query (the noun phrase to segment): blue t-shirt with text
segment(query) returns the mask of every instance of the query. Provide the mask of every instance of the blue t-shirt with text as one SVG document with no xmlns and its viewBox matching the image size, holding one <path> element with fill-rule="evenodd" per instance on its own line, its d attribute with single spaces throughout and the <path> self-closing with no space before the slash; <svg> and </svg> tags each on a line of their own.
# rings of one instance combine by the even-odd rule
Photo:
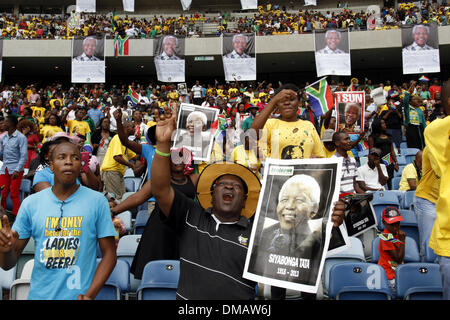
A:
<svg viewBox="0 0 450 320">
<path fill-rule="evenodd" d="M 33 237 L 35 241 L 34 266 L 31 278 L 31 284 L 28 299 L 33 300 L 75 300 L 79 294 L 85 294 L 91 284 L 97 267 L 96 256 L 96 251 L 98 239 L 108 237 L 114 237 L 117 233 L 112 223 L 110 209 L 106 198 L 100 193 L 81 185 L 76 192 L 63 202 L 56 197 L 51 188 L 47 188 L 24 199 L 21 205 L 15 222 L 12 228 L 19 234 L 19 239 L 26 239 Z M 57 231 L 59 226 L 62 231 Z"/>
</svg>

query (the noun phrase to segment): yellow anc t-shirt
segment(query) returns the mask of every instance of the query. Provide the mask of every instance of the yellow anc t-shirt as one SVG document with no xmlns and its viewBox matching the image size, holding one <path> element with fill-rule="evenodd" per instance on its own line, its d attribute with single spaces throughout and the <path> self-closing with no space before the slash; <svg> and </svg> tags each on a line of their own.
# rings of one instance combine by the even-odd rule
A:
<svg viewBox="0 0 450 320">
<path fill-rule="evenodd" d="M 430 161 L 429 150 L 427 146 L 425 146 L 422 156 L 422 177 L 418 183 L 415 193 L 415 196 L 425 199 L 435 204 L 439 195 L 439 180 L 436 176 L 432 169 Z"/>
<path fill-rule="evenodd" d="M 33 107 L 35 106 L 31 107 L 32 111 L 32 116 L 35 117 L 39 118 L 43 118 L 45 117 L 46 109 L 43 107 Z"/>
<path fill-rule="evenodd" d="M 228 89 L 228 93 L 230 97 L 232 93 L 238 94 L 238 92 L 239 92 L 237 88 L 232 88 Z"/>
<path fill-rule="evenodd" d="M 259 141 L 259 145 L 265 157 L 284 159 L 298 159 L 316 157 L 324 158 L 323 145 L 315 128 L 311 122 L 303 120 L 299 120 L 292 122 L 288 122 L 277 119 L 268 119 L 263 129 L 263 136 Z M 278 148 L 273 150 L 272 148 Z"/>
<path fill-rule="evenodd" d="M 45 125 L 41 128 L 40 132 L 43 137 L 42 143 L 45 143 L 48 138 L 52 137 L 55 133 L 59 132 L 63 132 L 62 128 L 57 126 Z"/>
<path fill-rule="evenodd" d="M 69 135 L 79 134 L 84 135 L 91 132 L 89 125 L 86 121 L 68 120 L 67 119 L 67 124 L 69 128 Z"/>
<path fill-rule="evenodd" d="M 111 140 L 104 158 L 102 165 L 100 169 L 102 171 L 113 171 L 120 172 L 123 176 L 126 170 L 126 166 L 119 163 L 114 159 L 114 156 L 122 155 L 126 160 L 133 159 L 136 155 L 135 153 L 121 144 L 119 136 L 115 135 Z"/>
<path fill-rule="evenodd" d="M 436 218 L 430 238 L 429 245 L 437 255 L 450 257 L 450 170 L 450 116 L 445 117 L 447 118 L 434 120 L 424 131 L 425 143 L 429 149 L 430 163 L 434 173 L 439 178 L 439 196 L 436 202 Z"/>
<path fill-rule="evenodd" d="M 411 164 L 406 165 L 402 172 L 401 179 L 399 185 L 399 190 L 402 191 L 407 191 L 411 190 L 409 185 L 408 180 L 416 180 L 417 182 L 418 177 L 417 172 L 413 163 L 409 163 Z"/>
<path fill-rule="evenodd" d="M 257 157 L 254 151 L 245 150 L 244 145 L 243 146 L 242 144 L 235 147 L 232 152 L 231 155 L 230 161 L 240 164 L 248 168 L 253 171 L 253 172 L 259 176 L 258 171 L 261 167 L 261 163 Z"/>
</svg>

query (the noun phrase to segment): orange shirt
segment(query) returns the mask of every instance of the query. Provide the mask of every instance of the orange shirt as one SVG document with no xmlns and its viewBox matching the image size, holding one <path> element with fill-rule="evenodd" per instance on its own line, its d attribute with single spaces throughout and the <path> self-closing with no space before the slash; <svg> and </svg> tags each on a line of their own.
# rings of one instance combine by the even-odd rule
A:
<svg viewBox="0 0 450 320">
<path fill-rule="evenodd" d="M 386 241 L 380 238 L 379 245 L 379 252 L 380 256 L 378 264 L 382 266 L 386 272 L 387 279 L 395 279 L 395 271 L 398 265 L 391 257 L 387 251 L 396 250 L 400 248 L 401 243 L 399 242 L 394 243 L 390 241 Z M 389 232 L 386 228 L 383 232 L 385 234 L 389 234 Z M 398 236 L 394 236 L 395 239 L 398 239 Z"/>
</svg>

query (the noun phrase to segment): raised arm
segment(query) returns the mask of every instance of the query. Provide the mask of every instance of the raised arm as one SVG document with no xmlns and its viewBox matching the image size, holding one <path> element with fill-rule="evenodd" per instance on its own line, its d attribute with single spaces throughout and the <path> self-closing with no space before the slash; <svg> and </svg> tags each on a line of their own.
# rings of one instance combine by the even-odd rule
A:
<svg viewBox="0 0 450 320">
<path fill-rule="evenodd" d="M 151 167 L 151 186 L 152 192 L 162 212 L 167 216 L 169 215 L 174 199 L 174 191 L 171 186 L 170 155 L 170 147 L 172 134 L 176 128 L 177 108 L 175 104 L 173 111 L 168 106 L 164 106 L 164 114 L 160 114 L 159 110 L 155 110 L 156 132 L 156 141 L 157 139 L 156 153 L 153 159 Z"/>
<path fill-rule="evenodd" d="M 117 133 L 122 144 L 123 145 L 137 154 L 141 154 L 142 152 L 142 145 L 134 141 L 129 140 L 127 135 L 124 130 L 122 122 L 122 111 L 119 107 L 119 109 L 115 110 L 113 114 L 117 124 Z"/>
<path fill-rule="evenodd" d="M 263 129 L 265 124 L 270 116 L 277 108 L 279 103 L 289 98 L 293 95 L 297 95 L 297 93 L 292 90 L 288 89 L 283 89 L 276 95 L 272 98 L 266 106 L 254 119 L 250 128 L 255 130 L 257 134 L 257 139 L 260 138 L 259 134 L 261 129 Z"/>
<path fill-rule="evenodd" d="M 111 209 L 111 212 L 115 215 L 116 215 L 127 210 L 137 207 L 141 204 L 148 200 L 152 195 L 151 188 L 151 180 L 148 180 L 142 187 L 141 189 L 130 196 L 125 200 L 116 206 Z"/>
</svg>

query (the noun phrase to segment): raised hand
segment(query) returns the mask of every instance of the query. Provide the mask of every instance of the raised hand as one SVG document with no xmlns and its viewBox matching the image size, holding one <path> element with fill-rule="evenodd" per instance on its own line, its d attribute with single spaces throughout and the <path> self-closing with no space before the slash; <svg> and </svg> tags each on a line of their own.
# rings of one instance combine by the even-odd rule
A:
<svg viewBox="0 0 450 320">
<path fill-rule="evenodd" d="M 18 238 L 18 234 L 15 230 L 11 230 L 8 218 L 6 215 L 3 215 L 2 220 L 2 228 L 0 231 L 0 253 L 7 253 L 11 251 L 14 247 L 15 243 L 16 243 Z"/>
<path fill-rule="evenodd" d="M 165 105 L 162 110 L 157 108 L 154 113 L 154 119 L 156 123 L 156 138 L 158 143 L 170 143 L 172 135 L 176 128 L 177 110 L 177 106 L 178 105 L 174 104 L 172 109 Z M 165 112 L 160 112 L 163 110 Z"/>
<path fill-rule="evenodd" d="M 113 115 L 116 121 L 121 121 L 122 117 L 122 110 L 119 108 L 113 112 Z"/>
<path fill-rule="evenodd" d="M 284 89 L 277 93 L 270 101 L 270 105 L 271 103 L 275 111 L 277 108 L 279 103 L 281 103 L 287 100 L 291 100 L 292 98 L 297 96 L 297 93 L 294 91 L 290 89 Z"/>
</svg>

